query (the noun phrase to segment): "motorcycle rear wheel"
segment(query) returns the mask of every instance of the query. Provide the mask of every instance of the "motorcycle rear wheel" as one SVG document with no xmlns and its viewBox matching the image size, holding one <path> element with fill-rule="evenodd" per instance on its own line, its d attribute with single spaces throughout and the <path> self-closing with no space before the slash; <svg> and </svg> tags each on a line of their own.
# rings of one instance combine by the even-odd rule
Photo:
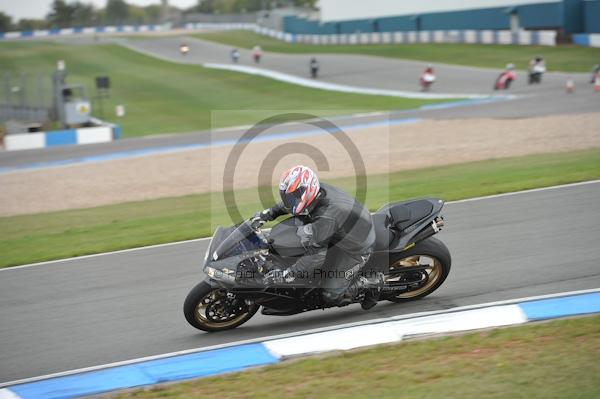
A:
<svg viewBox="0 0 600 399">
<path fill-rule="evenodd" d="M 413 247 L 408 250 L 390 256 L 390 272 L 402 270 L 402 268 L 424 266 L 431 266 L 426 269 L 427 276 L 423 276 L 422 284 L 417 288 L 413 290 L 402 292 L 396 295 L 384 298 L 393 302 L 400 303 L 414 300 L 422 298 L 430 294 L 440 287 L 447 277 L 450 271 L 451 265 L 451 257 L 448 249 L 443 242 L 433 237 L 427 239 L 418 243 Z M 386 282 L 391 282 L 392 277 L 388 274 L 385 278 Z"/>
<path fill-rule="evenodd" d="M 214 332 L 232 329 L 237 327 L 249 320 L 259 309 L 259 305 L 247 305 L 242 302 L 235 306 L 230 306 L 235 297 L 222 288 L 215 288 L 204 281 L 195 286 L 186 297 L 183 308 L 184 315 L 189 324 L 198 329 L 209 332 Z"/>
</svg>

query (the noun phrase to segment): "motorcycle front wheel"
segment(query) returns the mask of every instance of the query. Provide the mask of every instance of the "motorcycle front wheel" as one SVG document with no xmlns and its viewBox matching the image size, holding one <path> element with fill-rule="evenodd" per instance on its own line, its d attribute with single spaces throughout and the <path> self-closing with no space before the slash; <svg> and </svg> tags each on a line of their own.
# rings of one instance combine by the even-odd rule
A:
<svg viewBox="0 0 600 399">
<path fill-rule="evenodd" d="M 443 242 L 433 237 L 427 239 L 418 243 L 413 247 L 408 250 L 390 256 L 390 262 L 389 271 L 385 278 L 386 284 L 391 285 L 407 285 L 410 289 L 386 298 L 387 300 L 398 303 L 410 301 L 422 298 L 430 294 L 440 287 L 447 277 L 450 271 L 451 265 L 451 257 L 449 251 Z"/>
<path fill-rule="evenodd" d="M 222 331 L 235 328 L 249 320 L 258 310 L 260 306 L 253 304 L 248 306 L 242 299 L 236 298 L 235 294 L 220 288 L 215 288 L 204 281 L 195 286 L 186 297 L 183 308 L 184 315 L 189 324 L 198 329 L 209 332 L 213 332 Z"/>
</svg>

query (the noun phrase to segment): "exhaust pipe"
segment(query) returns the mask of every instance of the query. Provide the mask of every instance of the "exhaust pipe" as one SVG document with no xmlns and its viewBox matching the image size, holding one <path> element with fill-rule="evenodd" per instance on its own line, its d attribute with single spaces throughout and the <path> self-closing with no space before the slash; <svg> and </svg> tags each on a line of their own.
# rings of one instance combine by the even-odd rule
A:
<svg viewBox="0 0 600 399">
<path fill-rule="evenodd" d="M 439 232 L 444 225 L 443 217 L 438 216 L 425 228 L 415 235 L 411 241 L 414 243 L 424 240 L 430 237 Z"/>
</svg>

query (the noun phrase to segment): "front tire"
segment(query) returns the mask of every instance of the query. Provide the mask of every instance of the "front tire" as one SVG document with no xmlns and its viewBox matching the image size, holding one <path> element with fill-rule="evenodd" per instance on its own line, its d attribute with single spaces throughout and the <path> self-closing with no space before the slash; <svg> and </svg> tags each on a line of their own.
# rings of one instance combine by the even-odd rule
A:
<svg viewBox="0 0 600 399">
<path fill-rule="evenodd" d="M 448 249 L 443 242 L 433 237 L 431 237 L 418 243 L 413 247 L 406 251 L 390 255 L 390 273 L 385 276 L 386 282 L 391 283 L 399 284 L 401 280 L 397 281 L 390 275 L 394 271 L 398 271 L 404 268 L 415 268 L 427 266 L 422 273 L 421 280 L 416 288 L 386 298 L 387 300 L 398 303 L 406 302 L 422 298 L 430 294 L 440 287 L 447 277 L 450 271 L 451 265 L 451 257 Z"/>
<path fill-rule="evenodd" d="M 209 332 L 213 332 L 222 331 L 235 328 L 249 320 L 259 309 L 259 305 L 246 305 L 243 300 L 236 299 L 234 294 L 227 292 L 225 289 L 213 287 L 205 281 L 203 281 L 195 286 L 186 297 L 183 308 L 184 315 L 189 324 L 198 329 Z"/>
</svg>

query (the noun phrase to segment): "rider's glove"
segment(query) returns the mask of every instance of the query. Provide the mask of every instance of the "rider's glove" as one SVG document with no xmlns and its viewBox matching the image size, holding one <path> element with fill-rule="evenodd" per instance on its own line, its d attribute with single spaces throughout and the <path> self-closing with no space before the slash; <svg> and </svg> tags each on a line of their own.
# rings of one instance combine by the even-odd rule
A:
<svg viewBox="0 0 600 399">
<path fill-rule="evenodd" d="M 260 228 L 265 223 L 274 219 L 272 213 L 271 209 L 270 208 L 259 212 L 256 212 L 251 219 L 251 224 L 253 228 Z"/>
<path fill-rule="evenodd" d="M 274 269 L 265 274 L 263 281 L 265 285 L 277 285 L 285 283 L 289 283 L 293 282 L 295 278 L 290 270 L 291 269 L 280 270 L 282 269 Z"/>
<path fill-rule="evenodd" d="M 264 225 L 265 221 L 260 218 L 261 217 L 253 216 L 250 220 L 250 224 L 253 229 L 258 229 Z"/>
<path fill-rule="evenodd" d="M 256 212 L 254 216 L 255 218 L 257 217 L 266 222 L 268 222 L 274 220 L 273 214 L 271 208 L 268 208 L 264 210 L 259 212 Z"/>
</svg>

